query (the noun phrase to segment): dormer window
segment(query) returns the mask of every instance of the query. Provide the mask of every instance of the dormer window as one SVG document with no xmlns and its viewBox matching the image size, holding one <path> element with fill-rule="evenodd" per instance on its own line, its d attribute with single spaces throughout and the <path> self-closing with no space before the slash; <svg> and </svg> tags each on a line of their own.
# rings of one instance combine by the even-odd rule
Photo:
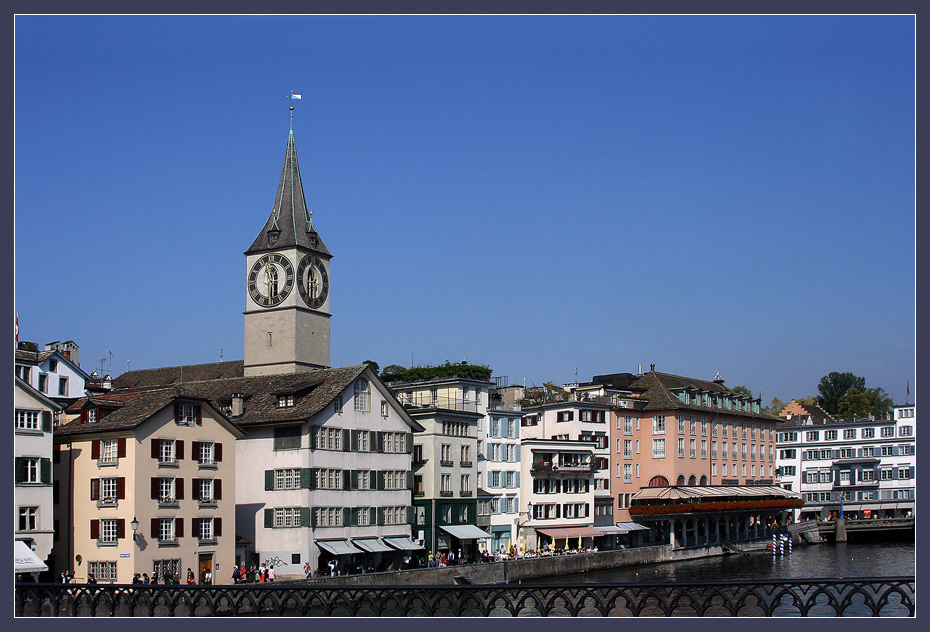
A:
<svg viewBox="0 0 930 632">
<path fill-rule="evenodd" d="M 57 372 L 58 368 L 58 360 L 53 358 L 49 360 L 49 372 Z"/>
<path fill-rule="evenodd" d="M 277 244 L 280 231 L 273 230 L 268 232 L 268 240 L 270 246 L 274 246 Z"/>
<path fill-rule="evenodd" d="M 354 389 L 355 401 L 354 407 L 356 411 L 366 412 L 370 410 L 369 397 L 369 385 L 366 379 L 358 379 L 355 383 Z"/>
<path fill-rule="evenodd" d="M 293 394 L 279 394 L 277 397 L 277 404 L 279 408 L 294 407 L 294 398 Z"/>
<path fill-rule="evenodd" d="M 92 423 L 96 422 L 98 418 L 97 415 L 97 408 L 90 408 L 86 410 L 86 420 L 88 423 Z"/>
<path fill-rule="evenodd" d="M 176 420 L 178 425 L 200 425 L 201 421 L 200 407 L 198 404 L 183 402 L 176 402 Z"/>
</svg>

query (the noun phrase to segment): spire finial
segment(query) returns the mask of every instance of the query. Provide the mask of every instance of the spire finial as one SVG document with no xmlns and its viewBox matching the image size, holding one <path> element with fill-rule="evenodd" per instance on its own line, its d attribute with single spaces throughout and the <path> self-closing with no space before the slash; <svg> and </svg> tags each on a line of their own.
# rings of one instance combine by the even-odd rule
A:
<svg viewBox="0 0 930 632">
<path fill-rule="evenodd" d="M 293 135 L 293 112 L 295 108 L 292 104 L 290 107 L 289 105 L 290 115 L 290 135 Z M 302 98 L 300 94 L 296 94 L 292 91 L 290 91 L 290 94 L 285 97 L 294 100 L 299 100 Z"/>
</svg>

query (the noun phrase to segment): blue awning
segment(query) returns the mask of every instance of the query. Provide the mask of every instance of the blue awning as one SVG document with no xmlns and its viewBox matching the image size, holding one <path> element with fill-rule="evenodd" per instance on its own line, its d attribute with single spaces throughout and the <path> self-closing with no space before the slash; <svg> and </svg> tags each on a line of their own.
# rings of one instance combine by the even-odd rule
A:
<svg viewBox="0 0 930 632">
<path fill-rule="evenodd" d="M 317 541 L 316 543 L 318 547 L 334 555 L 340 555 L 360 553 L 362 550 L 352 545 L 345 540 L 330 540 L 326 541 Z"/>
<path fill-rule="evenodd" d="M 449 526 L 440 526 L 440 528 L 456 538 L 461 539 L 477 539 L 490 538 L 491 534 L 485 532 L 473 525 L 453 525 Z"/>
</svg>

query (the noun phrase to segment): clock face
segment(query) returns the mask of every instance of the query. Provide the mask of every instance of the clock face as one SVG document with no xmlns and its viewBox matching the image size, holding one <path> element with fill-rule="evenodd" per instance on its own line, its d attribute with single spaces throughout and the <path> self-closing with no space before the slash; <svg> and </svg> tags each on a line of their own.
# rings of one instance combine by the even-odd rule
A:
<svg viewBox="0 0 930 632">
<path fill-rule="evenodd" d="M 255 303 L 263 307 L 273 307 L 279 305 L 287 298 L 294 284 L 294 273 L 292 264 L 287 258 L 279 254 L 267 254 L 258 259 L 249 271 L 248 280 L 248 287 L 249 295 Z"/>
<path fill-rule="evenodd" d="M 299 263 L 297 270 L 297 279 L 300 296 L 308 306 L 314 309 L 320 308 L 327 299 L 329 287 L 328 275 L 322 261 L 316 255 L 305 255 Z"/>
</svg>

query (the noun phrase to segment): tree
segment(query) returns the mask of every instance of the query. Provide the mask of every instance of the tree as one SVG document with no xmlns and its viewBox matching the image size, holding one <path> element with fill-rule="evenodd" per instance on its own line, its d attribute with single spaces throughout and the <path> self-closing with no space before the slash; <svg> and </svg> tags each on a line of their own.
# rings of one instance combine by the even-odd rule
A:
<svg viewBox="0 0 930 632">
<path fill-rule="evenodd" d="M 407 370 L 407 368 L 396 364 L 392 364 L 387 366 L 381 371 L 382 380 L 390 376 L 400 376 L 404 374 Z"/>
<path fill-rule="evenodd" d="M 363 363 L 370 365 L 376 375 L 379 373 L 379 366 L 377 362 L 371 360 L 367 360 Z"/>
<path fill-rule="evenodd" d="M 818 388 L 820 394 L 817 398 L 817 405 L 831 415 L 838 415 L 840 400 L 846 395 L 851 388 L 856 388 L 861 391 L 865 391 L 865 378 L 859 377 L 849 372 L 832 372 L 821 378 Z"/>
<path fill-rule="evenodd" d="M 877 416 L 882 416 L 890 412 L 894 403 L 892 398 L 880 387 L 866 388 L 865 393 L 870 402 L 870 414 Z"/>
<path fill-rule="evenodd" d="M 742 397 L 749 399 L 754 399 L 751 389 L 745 386 L 741 385 L 740 386 L 736 386 L 731 389 L 730 390 Z"/>
<path fill-rule="evenodd" d="M 788 405 L 777 397 L 772 399 L 771 404 L 767 407 L 763 407 L 763 411 L 775 416 L 778 416 L 784 409 Z"/>
<path fill-rule="evenodd" d="M 806 396 L 808 397 L 799 398 L 795 400 L 801 404 L 811 406 L 818 406 L 817 396 Z"/>
<path fill-rule="evenodd" d="M 836 415 L 841 418 L 847 418 L 864 417 L 869 415 L 871 407 L 870 399 L 864 390 L 856 387 L 852 387 L 840 398 Z"/>
</svg>

